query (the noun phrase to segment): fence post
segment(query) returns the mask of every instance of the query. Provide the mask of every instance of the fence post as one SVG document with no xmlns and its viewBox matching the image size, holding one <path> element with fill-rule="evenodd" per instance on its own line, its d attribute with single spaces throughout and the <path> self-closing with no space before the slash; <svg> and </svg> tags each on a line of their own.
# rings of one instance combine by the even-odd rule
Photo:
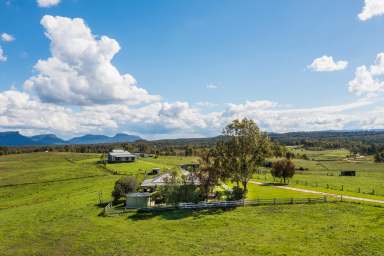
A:
<svg viewBox="0 0 384 256">
<path fill-rule="evenodd" d="M 327 184 L 327 189 L 329 189 L 329 184 Z"/>
<path fill-rule="evenodd" d="M 99 198 L 99 205 L 101 205 L 103 200 L 102 199 L 102 193 L 100 190 L 98 194 Z"/>
<path fill-rule="evenodd" d="M 291 198 L 291 202 L 289 203 L 293 204 L 293 198 Z"/>
<path fill-rule="evenodd" d="M 361 190 L 359 186 L 358 191 L 358 193 L 361 193 Z"/>
<path fill-rule="evenodd" d="M 375 195 L 375 191 L 376 190 L 372 189 L 372 195 Z"/>
<path fill-rule="evenodd" d="M 341 185 L 341 191 L 345 190 L 344 189 L 344 185 Z"/>
<path fill-rule="evenodd" d="M 327 198 L 328 197 L 324 196 L 324 202 L 327 202 Z"/>
</svg>

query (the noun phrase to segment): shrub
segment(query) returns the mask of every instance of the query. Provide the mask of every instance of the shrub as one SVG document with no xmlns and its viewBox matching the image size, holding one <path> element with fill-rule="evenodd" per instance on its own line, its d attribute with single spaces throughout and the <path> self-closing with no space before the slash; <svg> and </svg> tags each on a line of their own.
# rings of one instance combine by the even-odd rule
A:
<svg viewBox="0 0 384 256">
<path fill-rule="evenodd" d="M 127 176 L 121 178 L 115 182 L 114 190 L 112 192 L 112 196 L 115 202 L 116 201 L 121 197 L 124 196 L 128 193 L 133 192 L 135 192 L 138 186 L 138 183 L 135 177 L 131 176 Z"/>
<path fill-rule="evenodd" d="M 241 187 L 237 186 L 233 187 L 233 188 L 231 192 L 228 191 L 227 194 L 227 200 L 231 201 L 232 200 L 239 200 L 243 198 L 245 194 L 245 192 Z"/>
</svg>

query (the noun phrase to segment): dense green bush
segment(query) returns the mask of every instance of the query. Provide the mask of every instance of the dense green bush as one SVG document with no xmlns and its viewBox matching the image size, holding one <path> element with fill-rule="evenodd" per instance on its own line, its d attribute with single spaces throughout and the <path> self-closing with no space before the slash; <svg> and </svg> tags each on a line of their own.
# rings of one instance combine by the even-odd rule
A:
<svg viewBox="0 0 384 256">
<path fill-rule="evenodd" d="M 199 189 L 198 186 L 192 185 L 187 185 L 171 184 L 169 185 L 160 187 L 160 188 L 157 195 L 155 200 L 168 204 L 176 204 L 182 202 L 192 202 L 196 203 L 200 201 L 202 197 Z"/>
<path fill-rule="evenodd" d="M 234 186 L 236 187 L 233 187 L 232 191 L 226 191 L 227 195 L 227 200 L 231 201 L 234 200 L 239 200 L 243 198 L 245 194 L 245 193 L 244 189 L 238 186 Z"/>
<path fill-rule="evenodd" d="M 294 176 L 295 172 L 295 166 L 292 161 L 287 159 L 282 159 L 284 160 L 280 160 L 273 163 L 271 171 L 271 175 L 275 178 L 280 178 L 284 180 L 284 184 L 285 183 L 287 178 L 291 178 Z"/>
<path fill-rule="evenodd" d="M 121 197 L 124 196 L 128 193 L 132 192 L 136 192 L 137 186 L 138 188 L 138 183 L 135 177 L 133 176 L 127 176 L 121 178 L 115 182 L 114 190 L 112 192 L 112 196 L 115 202 L 116 201 Z"/>
</svg>

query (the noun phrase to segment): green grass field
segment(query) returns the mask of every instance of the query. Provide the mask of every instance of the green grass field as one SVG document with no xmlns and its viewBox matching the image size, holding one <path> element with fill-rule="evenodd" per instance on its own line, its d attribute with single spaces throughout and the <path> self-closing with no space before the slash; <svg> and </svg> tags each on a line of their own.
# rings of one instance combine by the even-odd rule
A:
<svg viewBox="0 0 384 256">
<path fill-rule="evenodd" d="M 114 217 L 98 217 L 102 209 L 97 206 L 99 191 L 107 201 L 115 182 L 120 176 L 110 174 L 95 164 L 100 156 L 94 155 L 59 153 L 34 153 L 29 154 L 4 156 L 0 157 L 0 255 L 381 255 L 384 250 L 384 209 L 372 206 L 342 203 L 245 207 L 224 211 L 173 211 L 154 214 L 133 212 Z M 285 191 L 274 187 L 250 185 L 249 198 L 300 197 L 308 197 L 307 194 Z M 175 158 L 160 158 L 150 160 L 172 166 L 186 160 Z"/>
<path fill-rule="evenodd" d="M 368 194 L 374 194 L 384 196 L 384 164 L 374 163 L 372 157 L 362 157 L 355 160 L 346 158 L 348 151 L 344 150 L 335 150 L 313 151 L 299 149 L 295 149 L 294 153 L 305 154 L 309 157 L 309 160 L 295 159 L 293 161 L 297 167 L 307 168 L 309 170 L 300 171 L 296 171 L 294 178 L 289 182 L 293 185 L 303 185 L 322 190 L 328 187 L 331 191 L 340 193 L 341 188 L 345 192 L 364 197 L 372 197 Z M 339 176 L 341 170 L 357 170 L 357 176 L 351 177 Z M 272 177 L 268 174 L 266 176 L 262 175 L 255 175 L 261 181 L 273 181 Z"/>
</svg>

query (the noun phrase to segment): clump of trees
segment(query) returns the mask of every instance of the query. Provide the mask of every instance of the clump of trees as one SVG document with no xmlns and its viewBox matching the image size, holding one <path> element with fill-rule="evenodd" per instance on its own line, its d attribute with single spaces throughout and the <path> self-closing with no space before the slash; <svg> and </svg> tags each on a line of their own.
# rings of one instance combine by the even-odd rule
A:
<svg viewBox="0 0 384 256">
<path fill-rule="evenodd" d="M 138 183 L 136 177 L 132 176 L 126 176 L 119 179 L 115 182 L 115 184 L 114 188 L 112 192 L 112 196 L 115 202 L 119 200 L 119 199 L 127 194 L 127 193 L 136 192 L 136 191 L 138 187 Z"/>
<path fill-rule="evenodd" d="M 293 177 L 295 173 L 295 166 L 293 162 L 291 160 L 287 159 L 283 159 L 273 163 L 271 171 L 271 175 L 275 178 L 278 178 L 283 179 L 284 183 L 286 183 L 286 180 Z"/>
<path fill-rule="evenodd" d="M 267 157 L 272 155 L 272 143 L 266 133 L 261 132 L 259 128 L 254 121 L 246 118 L 240 120 L 235 120 L 224 128 L 223 135 L 223 140 L 219 141 L 214 148 L 202 152 L 201 155 L 200 167 L 197 174 L 199 178 L 202 197 L 206 199 L 216 186 L 221 182 L 231 181 L 237 185 L 233 189 L 236 198 L 245 196 L 248 188 L 248 183 L 255 173 L 257 173 L 259 167 L 263 165 Z M 275 152 L 279 151 L 275 146 Z"/>
</svg>

